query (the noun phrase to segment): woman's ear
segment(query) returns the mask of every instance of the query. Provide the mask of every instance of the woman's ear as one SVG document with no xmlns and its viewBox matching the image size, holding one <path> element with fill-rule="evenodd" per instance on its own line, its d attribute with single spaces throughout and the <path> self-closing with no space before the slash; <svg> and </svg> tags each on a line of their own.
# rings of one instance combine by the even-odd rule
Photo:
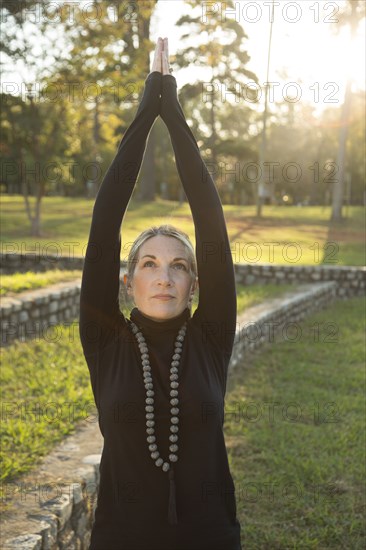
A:
<svg viewBox="0 0 366 550">
<path fill-rule="evenodd" d="M 194 297 L 196 291 L 198 287 L 198 279 L 196 276 L 196 278 L 192 283 L 189 296 L 188 303 L 188 307 L 191 311 L 192 304 Z"/>
<path fill-rule="evenodd" d="M 124 274 L 123 279 L 124 284 L 126 288 L 128 295 L 132 295 L 132 287 L 130 283 L 129 278 L 127 274 Z"/>
<path fill-rule="evenodd" d="M 197 276 L 194 282 L 194 286 L 193 288 L 195 292 L 199 287 L 199 283 L 198 278 Z"/>
<path fill-rule="evenodd" d="M 197 290 L 199 285 L 198 284 L 198 277 L 196 277 L 195 281 L 193 281 L 191 288 L 191 294 L 193 295 L 196 291 Z"/>
</svg>

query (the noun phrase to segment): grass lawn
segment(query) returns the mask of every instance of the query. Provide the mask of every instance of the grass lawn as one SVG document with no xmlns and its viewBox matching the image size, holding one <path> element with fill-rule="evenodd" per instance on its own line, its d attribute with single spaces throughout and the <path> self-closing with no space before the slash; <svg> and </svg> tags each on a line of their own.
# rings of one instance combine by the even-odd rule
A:
<svg viewBox="0 0 366 550">
<path fill-rule="evenodd" d="M 73 270 L 69 271 L 65 270 L 53 270 L 51 271 L 37 273 L 33 272 L 21 273 L 16 273 L 12 275 L 4 275 L 1 277 L 0 296 L 9 296 L 18 294 L 25 291 L 39 289 L 60 282 L 70 281 L 76 279 L 81 278 L 81 270 Z"/>
<path fill-rule="evenodd" d="M 265 349 L 248 356 L 243 365 L 230 374 L 225 407 L 225 433 L 230 465 L 236 488 L 237 512 L 242 528 L 243 547 L 247 550 L 268 549 L 363 549 L 365 545 L 365 375 L 364 367 L 365 351 L 364 323 L 365 299 L 356 298 L 338 302 L 301 323 L 302 335 L 295 343 L 279 339 Z M 335 325 L 334 337 L 329 338 L 329 330 L 316 331 L 314 327 L 326 327 L 327 322 Z"/>
<path fill-rule="evenodd" d="M 1 450 L 1 480 L 13 480 L 17 475 L 30 469 L 36 462 L 38 457 L 45 456 L 63 436 L 73 431 L 76 423 L 85 417 L 85 411 L 89 412 L 94 402 L 90 386 L 88 370 L 82 353 L 77 324 L 67 326 L 56 326 L 47 330 L 47 338 L 22 343 L 17 341 L 9 347 L 0 349 L 2 367 L 0 372 L 1 380 L 2 422 L 0 428 L 2 445 Z"/>
<path fill-rule="evenodd" d="M 262 219 L 256 219 L 254 206 L 243 206 L 225 205 L 224 210 L 235 263 L 266 263 L 300 265 L 328 264 L 335 265 L 365 265 L 364 237 L 365 233 L 364 207 L 350 207 L 344 209 L 345 220 L 339 224 L 329 224 L 331 212 L 330 207 L 311 206 L 307 207 L 264 206 Z M 29 237 L 29 224 L 26 216 L 22 196 L 2 196 L 0 211 L 2 219 L 2 250 L 12 252 L 36 252 L 45 256 L 53 254 L 84 255 L 89 231 L 94 200 L 77 198 L 45 197 L 42 202 L 42 239 Z M 194 228 L 188 203 L 179 206 L 179 202 L 158 200 L 151 203 L 140 203 L 131 200 L 122 227 L 122 246 L 121 259 L 126 260 L 132 242 L 139 233 L 151 225 L 169 223 L 177 226 L 187 232 L 194 244 Z"/>
</svg>

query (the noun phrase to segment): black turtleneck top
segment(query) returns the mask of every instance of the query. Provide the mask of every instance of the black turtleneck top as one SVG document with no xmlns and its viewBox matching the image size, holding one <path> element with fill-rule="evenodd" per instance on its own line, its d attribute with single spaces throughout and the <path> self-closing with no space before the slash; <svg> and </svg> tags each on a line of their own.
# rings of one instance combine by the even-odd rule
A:
<svg viewBox="0 0 366 550">
<path fill-rule="evenodd" d="M 104 178 L 95 202 L 83 271 L 80 304 L 80 336 L 90 376 L 104 442 L 100 467 L 100 485 L 89 550 L 240 550 L 240 525 L 236 516 L 235 488 L 229 467 L 223 431 L 227 369 L 233 346 L 236 324 L 236 297 L 233 264 L 221 202 L 178 101 L 176 81 L 174 76 L 153 72 L 146 79 L 144 92 L 134 119 L 121 140 L 115 157 Z M 148 448 L 145 413 L 145 391 L 140 351 L 129 322 L 119 310 L 120 233 L 121 223 L 136 182 L 150 129 L 159 114 L 167 126 L 175 153 L 177 169 L 190 205 L 195 226 L 197 263 L 199 283 L 199 304 L 192 317 L 188 308 L 175 318 L 159 322 L 147 318 L 135 307 L 130 318 L 141 330 L 148 345 L 154 390 L 155 433 L 160 456 L 168 462 L 171 409 L 169 372 L 176 336 L 183 323 L 188 322 L 179 369 L 179 404 L 178 461 L 172 464 L 175 480 L 176 525 L 168 521 L 169 475 L 156 465 Z"/>
</svg>

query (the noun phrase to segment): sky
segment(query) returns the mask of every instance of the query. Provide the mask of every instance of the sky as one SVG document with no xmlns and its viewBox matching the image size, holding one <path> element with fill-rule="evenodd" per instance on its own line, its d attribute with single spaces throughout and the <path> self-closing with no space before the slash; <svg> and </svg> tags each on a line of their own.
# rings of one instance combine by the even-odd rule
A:
<svg viewBox="0 0 366 550">
<path fill-rule="evenodd" d="M 273 83 L 273 102 L 287 96 L 292 102 L 307 101 L 317 110 L 339 105 L 343 100 L 346 80 L 348 73 L 354 80 L 354 89 L 365 90 L 365 21 L 360 25 L 357 36 L 351 42 L 346 29 L 336 34 L 339 27 L 337 13 L 343 7 L 345 0 L 330 2 L 326 0 L 299 0 L 295 1 L 275 0 L 274 10 L 269 81 Z M 208 20 L 214 10 L 222 18 L 235 18 L 243 27 L 248 37 L 244 44 L 251 59 L 246 67 L 258 76 L 259 84 L 256 89 L 263 101 L 266 77 L 267 57 L 271 15 L 272 0 L 234 0 L 235 12 L 231 13 L 227 10 L 225 2 L 203 1 L 196 14 L 204 20 Z M 174 24 L 183 13 L 192 13 L 192 9 L 182 0 L 159 0 L 151 25 L 151 39 L 156 40 L 158 36 L 168 36 L 170 45 L 170 54 L 186 45 L 180 38 L 182 30 Z M 190 81 L 205 80 L 209 76 L 200 68 L 189 67 L 174 74 L 177 79 L 178 87 Z M 17 71 L 5 76 L 7 81 L 22 82 L 22 78 L 27 74 L 23 67 Z M 47 49 L 46 42 L 38 39 L 39 50 L 44 53 Z M 77 5 L 88 4 L 87 0 L 81 0 Z M 246 100 L 245 90 L 240 99 Z M 123 3 L 127 7 L 130 0 Z"/>
<path fill-rule="evenodd" d="M 337 13 L 344 4 L 344 0 L 340 0 L 336 2 L 304 0 L 291 1 L 276 0 L 274 7 L 269 82 L 279 83 L 273 86 L 274 99 L 288 95 L 294 101 L 306 100 L 313 103 L 315 108 L 321 109 L 342 103 L 348 72 L 354 80 L 354 88 L 365 89 L 365 24 L 361 25 L 357 35 L 351 44 L 346 29 L 337 35 L 335 31 L 339 29 Z M 272 12 L 271 1 L 262 0 L 250 1 L 234 1 L 235 14 L 226 10 L 225 2 L 202 2 L 200 16 L 207 21 L 214 9 L 221 18 L 232 18 L 241 23 L 248 38 L 245 45 L 251 59 L 247 68 L 253 71 L 258 77 L 261 88 L 266 80 L 268 45 Z M 159 36 L 168 36 L 170 45 L 170 53 L 174 54 L 183 44 L 179 39 L 181 29 L 174 24 L 183 13 L 189 13 L 190 8 L 182 0 L 160 0 L 152 26 L 152 38 L 155 39 Z M 194 77 L 202 80 L 202 68 L 195 72 L 189 70 L 176 76 L 178 85 L 182 85 Z"/>
</svg>

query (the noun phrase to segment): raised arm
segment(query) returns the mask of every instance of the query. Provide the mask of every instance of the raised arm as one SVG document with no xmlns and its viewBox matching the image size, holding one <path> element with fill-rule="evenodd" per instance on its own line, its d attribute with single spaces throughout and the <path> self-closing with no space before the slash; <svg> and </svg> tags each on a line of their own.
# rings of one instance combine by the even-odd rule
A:
<svg viewBox="0 0 366 550">
<path fill-rule="evenodd" d="M 177 169 L 190 205 L 195 227 L 197 264 L 199 283 L 199 304 L 195 314 L 200 319 L 204 338 L 210 336 L 212 341 L 220 346 L 227 354 L 231 353 L 236 327 L 236 293 L 233 263 L 221 201 L 213 181 L 202 158 L 196 141 L 187 123 L 182 109 L 177 97 L 176 79 L 163 67 L 161 115 L 169 131 L 175 155 Z"/>
<path fill-rule="evenodd" d="M 116 154 L 103 180 L 95 201 L 82 278 L 80 302 L 80 317 L 79 332 L 85 355 L 94 353 L 108 342 L 118 324 L 125 321 L 119 307 L 118 297 L 119 293 L 120 253 L 121 245 L 120 230 L 124 214 L 133 191 L 143 157 L 149 132 L 160 111 L 161 73 L 154 71 L 147 76 L 143 95 L 134 119 L 121 140 Z"/>
</svg>

